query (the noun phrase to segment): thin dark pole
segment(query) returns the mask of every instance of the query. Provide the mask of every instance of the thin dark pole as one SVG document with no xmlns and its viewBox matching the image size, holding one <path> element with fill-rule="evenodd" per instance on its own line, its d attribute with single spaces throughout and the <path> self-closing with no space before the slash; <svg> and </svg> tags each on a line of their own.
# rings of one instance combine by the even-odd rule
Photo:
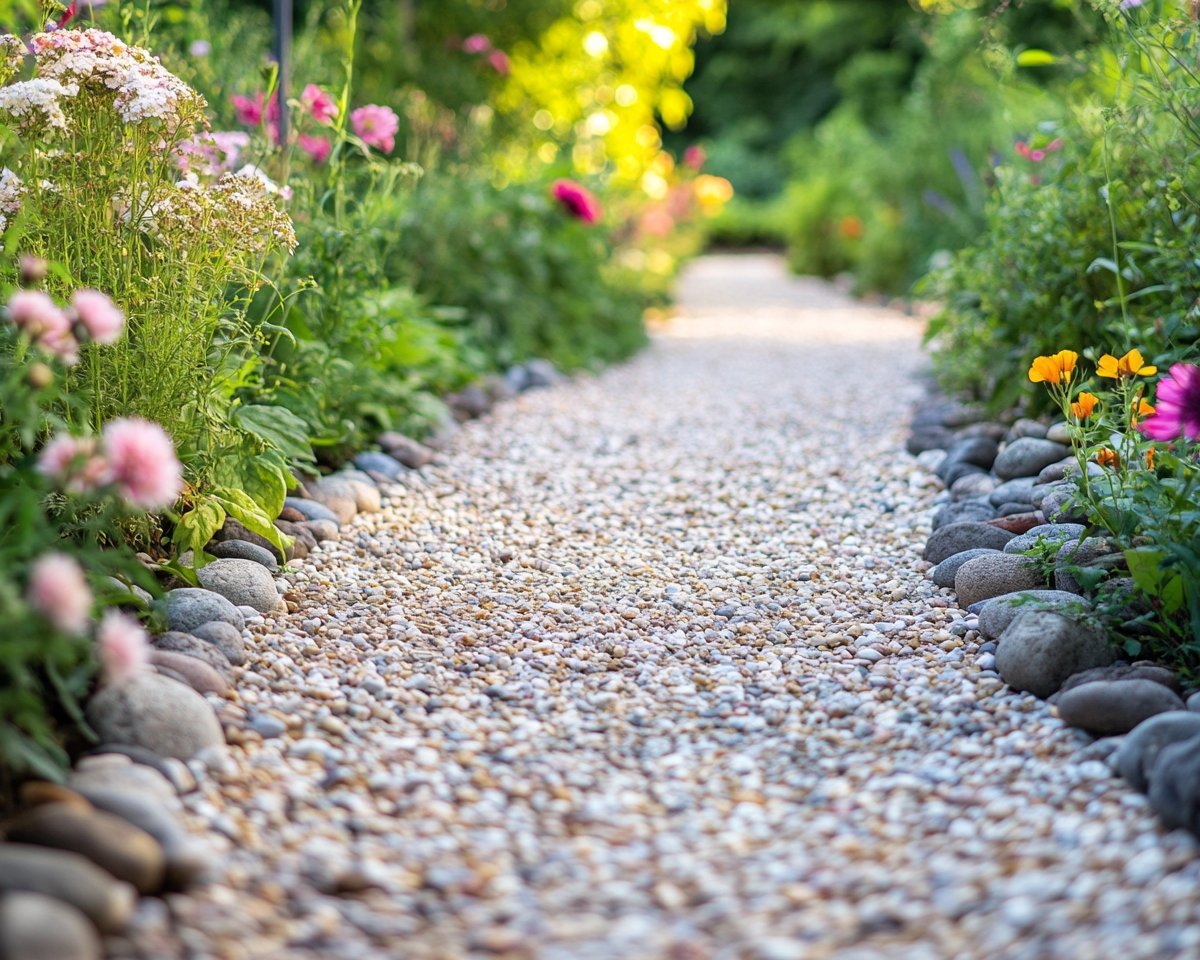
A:
<svg viewBox="0 0 1200 960">
<path fill-rule="evenodd" d="M 287 99 L 290 92 L 291 74 L 291 50 L 293 30 L 293 0 L 273 0 L 274 16 L 274 54 L 278 68 L 278 78 L 276 95 L 278 99 L 279 119 L 278 124 L 280 145 L 287 145 L 289 122 Z"/>
</svg>

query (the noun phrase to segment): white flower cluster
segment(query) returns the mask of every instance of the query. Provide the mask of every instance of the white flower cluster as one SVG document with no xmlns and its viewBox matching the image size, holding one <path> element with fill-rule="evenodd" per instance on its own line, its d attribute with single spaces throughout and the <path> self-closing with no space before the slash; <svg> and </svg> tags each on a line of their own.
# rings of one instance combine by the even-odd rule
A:
<svg viewBox="0 0 1200 960">
<path fill-rule="evenodd" d="M 0 172 L 0 232 L 7 227 L 8 219 L 19 211 L 25 191 L 25 187 L 17 175 L 9 167 L 4 167 Z"/>
<path fill-rule="evenodd" d="M 59 30 L 36 34 L 29 43 L 36 61 L 37 76 L 67 83 L 76 83 L 88 92 L 115 92 L 113 106 L 125 122 L 136 124 L 149 120 L 161 121 L 168 133 L 202 124 L 206 104 L 203 98 L 187 84 L 164 68 L 158 60 L 143 48 L 128 45 L 110 33 L 96 29 L 81 30 Z"/>
<path fill-rule="evenodd" d="M 77 83 L 71 82 L 64 84 L 57 79 L 35 78 L 0 87 L 0 111 L 12 117 L 23 132 L 34 130 L 68 133 L 71 126 L 61 104 L 63 99 L 76 97 L 80 89 Z"/>
<path fill-rule="evenodd" d="M 0 83 L 7 83 L 10 78 L 21 71 L 27 51 L 24 45 L 19 38 L 11 34 L 0 35 Z"/>
</svg>

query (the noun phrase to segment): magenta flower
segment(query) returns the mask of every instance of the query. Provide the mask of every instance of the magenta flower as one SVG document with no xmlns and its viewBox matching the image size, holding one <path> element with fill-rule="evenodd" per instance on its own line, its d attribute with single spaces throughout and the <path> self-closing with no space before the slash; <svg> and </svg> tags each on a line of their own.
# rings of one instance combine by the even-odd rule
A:
<svg viewBox="0 0 1200 960">
<path fill-rule="evenodd" d="M 1177 440 L 1182 436 L 1190 440 L 1200 439 L 1200 367 L 1183 363 L 1172 365 L 1167 376 L 1160 380 L 1156 388 L 1155 413 L 1138 423 L 1138 428 L 1151 439 L 1162 441 Z"/>
<path fill-rule="evenodd" d="M 571 215 L 586 223 L 594 223 L 600 218 L 600 206 L 593 194 L 580 184 L 571 180 L 561 179 L 554 183 L 552 189 L 553 195 Z"/>
<path fill-rule="evenodd" d="M 81 567 L 73 558 L 61 553 L 46 553 L 33 564 L 27 589 L 27 598 L 31 607 L 51 622 L 56 629 L 67 633 L 82 634 L 89 624 L 92 596 Z"/>
<path fill-rule="evenodd" d="M 105 683 L 117 683 L 137 676 L 149 669 L 149 647 L 146 633 L 136 620 L 118 611 L 110 610 L 103 616 L 97 632 L 98 653 Z"/>
<path fill-rule="evenodd" d="M 338 112 L 338 106 L 333 96 L 314 84 L 307 84 L 303 90 L 300 97 L 301 104 L 318 123 L 327 124 L 331 123 L 336 119 Z"/>
<path fill-rule="evenodd" d="M 108 476 L 108 465 L 99 452 L 95 438 L 60 435 L 48 442 L 42 450 L 37 461 L 37 471 L 51 479 L 67 492 L 78 494 L 90 493 L 106 483 Z"/>
<path fill-rule="evenodd" d="M 260 92 L 252 98 L 242 95 L 232 95 L 231 100 L 237 121 L 246 126 L 258 126 L 263 120 L 264 94 Z"/>
<path fill-rule="evenodd" d="M 473 34 L 465 39 L 462 44 L 462 51 L 472 54 L 479 54 L 487 52 L 491 49 L 491 42 L 489 38 L 482 34 Z"/>
<path fill-rule="evenodd" d="M 366 105 L 353 111 L 350 115 L 350 121 L 355 134 L 369 146 L 374 147 L 390 154 L 394 150 L 396 136 L 399 126 L 399 118 L 390 108 L 378 105 Z"/>
<path fill-rule="evenodd" d="M 323 164 L 331 154 L 332 144 L 329 138 L 304 134 L 300 134 L 297 139 L 298 146 L 317 164 Z"/>
<path fill-rule="evenodd" d="M 506 77 L 510 70 L 510 61 L 506 53 L 500 50 L 494 50 L 489 54 L 487 59 L 490 66 L 498 73 Z"/>
<path fill-rule="evenodd" d="M 97 343 L 108 345 L 116 342 L 124 332 L 125 318 L 123 313 L 108 296 L 98 291 L 87 289 L 79 289 L 73 295 L 72 304 L 79 321 L 86 330 L 89 337 Z"/>
<path fill-rule="evenodd" d="M 120 495 L 134 506 L 149 510 L 169 507 L 178 497 L 182 489 L 182 469 L 176 457 L 173 443 L 165 431 L 158 424 L 137 418 L 121 418 L 106 425 L 103 431 L 104 452 L 108 463 L 108 481 L 117 485 Z"/>
</svg>

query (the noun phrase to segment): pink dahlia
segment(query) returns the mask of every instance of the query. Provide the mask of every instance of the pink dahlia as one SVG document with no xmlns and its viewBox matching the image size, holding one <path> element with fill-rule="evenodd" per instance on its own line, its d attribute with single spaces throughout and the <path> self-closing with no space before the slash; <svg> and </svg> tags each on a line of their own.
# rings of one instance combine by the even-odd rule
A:
<svg viewBox="0 0 1200 960">
<path fill-rule="evenodd" d="M 81 567 L 73 558 L 61 553 L 47 553 L 38 559 L 32 567 L 27 590 L 27 598 L 31 607 L 51 622 L 56 629 L 69 633 L 82 634 L 89 624 L 92 596 Z"/>
<path fill-rule="evenodd" d="M 392 153 L 395 143 L 395 137 L 399 127 L 399 118 L 390 108 L 378 105 L 366 105 L 353 111 L 350 115 L 351 125 L 354 131 L 367 145 L 381 150 L 386 153 Z"/>
<path fill-rule="evenodd" d="M 173 442 L 159 424 L 136 418 L 123 418 L 108 423 L 103 430 L 104 449 L 108 462 L 109 480 L 117 485 L 121 496 L 135 506 L 148 510 L 170 507 L 182 491 L 182 469 L 176 457 Z"/>
<path fill-rule="evenodd" d="M 317 122 L 324 124 L 332 123 L 336 119 L 338 112 L 338 106 L 333 96 L 314 84 L 307 84 L 303 90 L 300 97 L 301 103 L 304 107 Z"/>
<path fill-rule="evenodd" d="M 118 611 L 110 610 L 103 616 L 97 632 L 98 653 L 105 683 L 115 683 L 137 676 L 149 668 L 149 647 L 146 633 L 136 620 Z"/>
<path fill-rule="evenodd" d="M 1190 440 L 1200 439 L 1200 367 L 1187 364 L 1174 364 L 1156 387 L 1155 412 L 1138 424 L 1138 428 L 1151 439 L 1162 441 L 1177 440 L 1182 436 Z"/>
<path fill-rule="evenodd" d="M 329 138 L 304 134 L 300 134 L 297 140 L 298 145 L 302 151 L 309 155 L 316 164 L 323 164 L 328 158 L 332 149 L 332 144 Z"/>
<path fill-rule="evenodd" d="M 599 204 L 593 194 L 580 184 L 572 180 L 560 179 L 553 184 L 552 191 L 553 195 L 567 210 L 570 214 L 586 223 L 594 223 L 600 218 L 600 209 Z"/>
<path fill-rule="evenodd" d="M 72 305 L 80 322 L 92 340 L 100 344 L 108 345 L 116 342 L 122 335 L 125 324 L 125 318 L 123 313 L 108 296 L 98 291 L 87 289 L 80 289 L 75 292 L 72 299 Z"/>
</svg>

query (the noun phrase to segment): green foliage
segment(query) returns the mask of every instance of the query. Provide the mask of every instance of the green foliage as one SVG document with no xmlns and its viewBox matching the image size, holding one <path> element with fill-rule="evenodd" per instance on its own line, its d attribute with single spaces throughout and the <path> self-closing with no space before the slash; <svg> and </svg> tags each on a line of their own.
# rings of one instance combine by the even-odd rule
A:
<svg viewBox="0 0 1200 960">
<path fill-rule="evenodd" d="M 567 369 L 626 358 L 646 341 L 641 316 L 644 302 L 635 285 L 609 265 L 612 248 L 601 230 L 574 219 L 553 200 L 547 183 L 496 185 L 484 179 L 467 175 L 460 177 L 435 176 L 420 184 L 399 225 L 399 241 L 389 269 L 404 274 L 427 302 L 460 307 L 465 341 L 495 367 L 542 356 Z"/>
</svg>

